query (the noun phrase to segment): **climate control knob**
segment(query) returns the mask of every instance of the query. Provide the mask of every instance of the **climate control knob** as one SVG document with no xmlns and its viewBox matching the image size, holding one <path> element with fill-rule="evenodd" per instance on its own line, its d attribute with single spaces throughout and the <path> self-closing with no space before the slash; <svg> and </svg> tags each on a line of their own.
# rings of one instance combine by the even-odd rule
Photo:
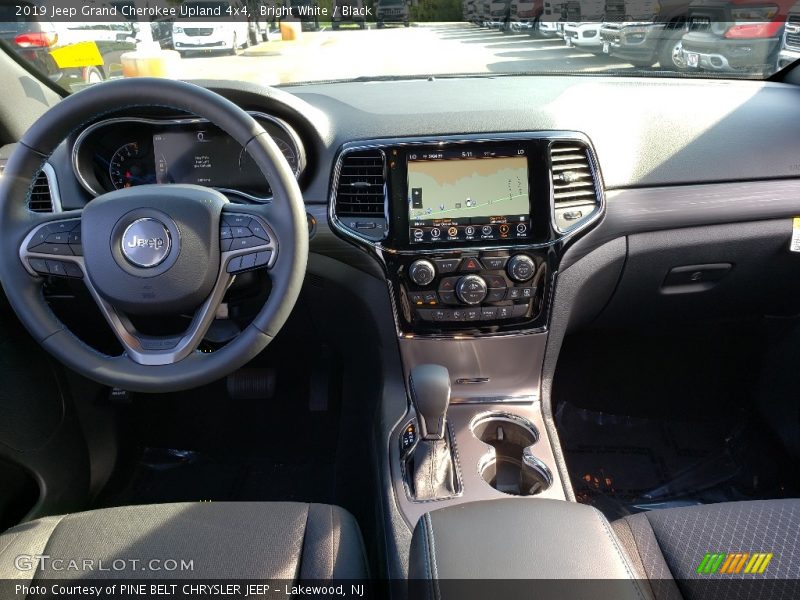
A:
<svg viewBox="0 0 800 600">
<path fill-rule="evenodd" d="M 523 282 L 529 280 L 534 276 L 536 269 L 535 262 L 529 256 L 520 254 L 512 257 L 507 264 L 507 272 L 512 279 L 519 282 Z"/>
<path fill-rule="evenodd" d="M 463 303 L 469 305 L 473 305 L 480 304 L 486 298 L 488 291 L 486 281 L 481 277 L 477 275 L 467 275 L 458 280 L 455 289 L 457 298 Z"/>
<path fill-rule="evenodd" d="M 416 260 L 409 266 L 408 273 L 410 279 L 419 286 L 427 286 L 434 280 L 436 272 L 433 264 L 427 260 Z"/>
</svg>

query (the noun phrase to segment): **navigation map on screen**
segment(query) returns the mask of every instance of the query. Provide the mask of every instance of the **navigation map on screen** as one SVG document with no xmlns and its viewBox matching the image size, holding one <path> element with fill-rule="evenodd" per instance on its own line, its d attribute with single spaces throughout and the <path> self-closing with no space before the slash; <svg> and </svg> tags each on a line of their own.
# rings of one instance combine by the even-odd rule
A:
<svg viewBox="0 0 800 600">
<path fill-rule="evenodd" d="M 408 163 L 408 191 L 410 234 L 412 242 L 423 242 L 492 239 L 528 236 L 530 206 L 528 186 L 528 162 L 526 156 L 513 154 L 498 156 L 498 152 L 491 152 L 489 156 L 463 151 L 456 156 L 436 152 L 410 156 Z"/>
</svg>

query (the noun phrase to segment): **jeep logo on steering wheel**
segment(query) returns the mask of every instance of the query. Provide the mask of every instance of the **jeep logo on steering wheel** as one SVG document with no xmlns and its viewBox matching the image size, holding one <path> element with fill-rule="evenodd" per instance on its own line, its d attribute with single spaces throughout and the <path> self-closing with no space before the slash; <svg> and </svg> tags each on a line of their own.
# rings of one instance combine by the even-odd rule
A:
<svg viewBox="0 0 800 600">
<path fill-rule="evenodd" d="M 171 247 L 171 241 L 169 231 L 164 224 L 154 218 L 140 218 L 129 225 L 122 234 L 121 245 L 122 253 L 126 260 L 135 266 L 145 268 L 155 267 L 163 262 L 169 254 Z"/>
</svg>

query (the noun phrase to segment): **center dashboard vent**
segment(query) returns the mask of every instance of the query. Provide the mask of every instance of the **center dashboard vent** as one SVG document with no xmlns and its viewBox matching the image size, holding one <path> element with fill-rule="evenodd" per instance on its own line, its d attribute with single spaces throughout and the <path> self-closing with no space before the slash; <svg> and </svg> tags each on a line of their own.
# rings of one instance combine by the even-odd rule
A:
<svg viewBox="0 0 800 600">
<path fill-rule="evenodd" d="M 550 157 L 552 177 L 555 219 L 557 230 L 564 232 L 584 222 L 600 208 L 600 199 L 590 160 L 589 149 L 580 142 L 568 141 L 554 141 L 550 147 Z"/>
<path fill-rule="evenodd" d="M 387 227 L 386 214 L 386 190 L 385 157 L 381 150 L 371 150 L 350 152 L 343 156 L 336 184 L 334 203 L 334 213 L 342 225 L 364 237 L 375 240 L 383 238 Z"/>
</svg>

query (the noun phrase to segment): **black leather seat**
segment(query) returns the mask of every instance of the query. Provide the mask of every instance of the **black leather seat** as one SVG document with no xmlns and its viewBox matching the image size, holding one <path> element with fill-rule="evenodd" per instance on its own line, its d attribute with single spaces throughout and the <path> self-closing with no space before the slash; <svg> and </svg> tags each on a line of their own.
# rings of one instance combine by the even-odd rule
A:
<svg viewBox="0 0 800 600">
<path fill-rule="evenodd" d="M 335 506 L 286 502 L 264 503 L 212 503 L 182 503 L 111 508 L 39 519 L 15 527 L 0 535 L 0 579 L 69 579 L 76 578 L 266 579 L 292 581 L 343 579 L 362 580 L 367 577 L 367 563 L 358 524 L 348 512 Z M 48 555 L 47 561 L 19 560 L 19 557 Z M 69 569 L 69 561 L 77 561 L 75 569 Z"/>
</svg>

